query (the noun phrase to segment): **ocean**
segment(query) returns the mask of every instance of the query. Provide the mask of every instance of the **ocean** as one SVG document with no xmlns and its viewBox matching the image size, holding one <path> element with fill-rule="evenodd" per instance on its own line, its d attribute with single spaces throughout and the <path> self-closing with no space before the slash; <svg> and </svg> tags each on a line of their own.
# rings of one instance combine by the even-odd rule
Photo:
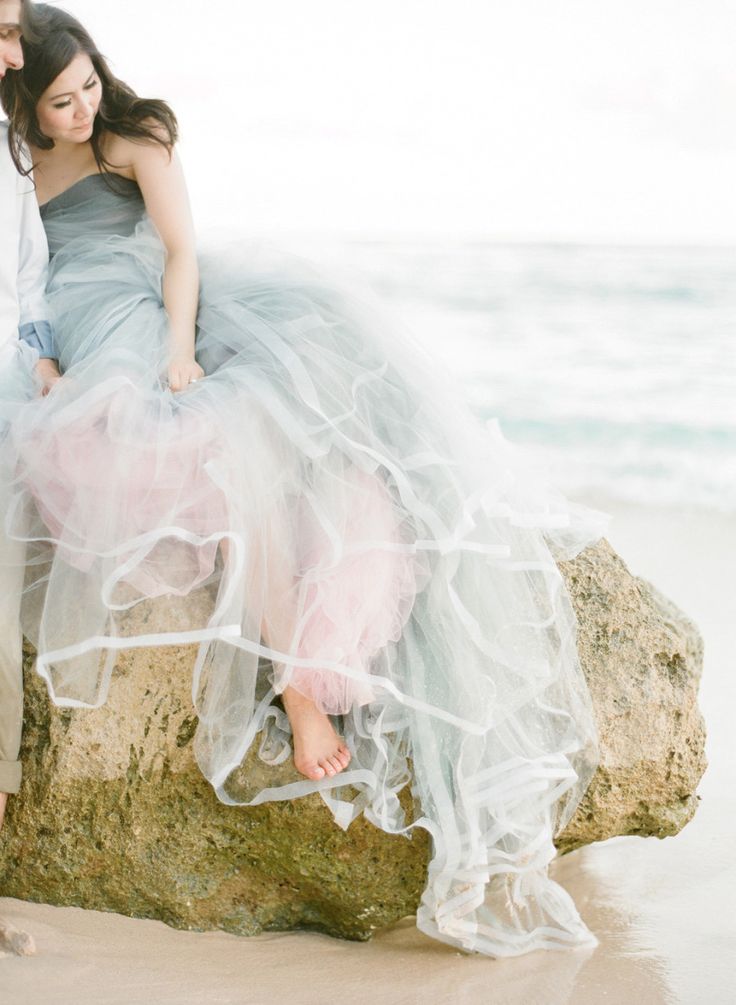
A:
<svg viewBox="0 0 736 1005">
<path fill-rule="evenodd" d="M 335 255 L 342 267 L 367 283 L 391 311 L 457 376 L 480 419 L 496 417 L 506 438 L 543 457 L 554 480 L 566 492 L 582 501 L 608 499 L 653 506 L 668 506 L 736 513 L 736 247 L 661 247 L 432 241 L 347 241 L 320 247 L 323 261 Z"/>
</svg>

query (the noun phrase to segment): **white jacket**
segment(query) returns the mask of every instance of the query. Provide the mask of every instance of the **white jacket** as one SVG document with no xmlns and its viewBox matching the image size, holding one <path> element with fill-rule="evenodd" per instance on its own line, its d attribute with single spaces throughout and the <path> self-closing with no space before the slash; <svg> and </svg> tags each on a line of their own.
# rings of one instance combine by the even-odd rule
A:
<svg viewBox="0 0 736 1005">
<path fill-rule="evenodd" d="M 46 237 L 39 213 L 31 178 L 19 175 L 11 158 L 7 138 L 7 123 L 0 121 L 0 350 L 18 337 L 19 325 L 48 321 L 48 313 L 44 294 L 48 261 L 48 249 Z"/>
</svg>

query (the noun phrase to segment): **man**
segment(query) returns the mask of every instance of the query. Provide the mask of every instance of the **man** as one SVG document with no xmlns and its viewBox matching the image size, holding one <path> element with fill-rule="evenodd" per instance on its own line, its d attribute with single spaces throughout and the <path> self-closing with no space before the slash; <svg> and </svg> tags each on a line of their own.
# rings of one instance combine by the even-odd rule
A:
<svg viewBox="0 0 736 1005">
<path fill-rule="evenodd" d="M 32 394 L 40 387 L 44 394 L 59 377 L 53 346 L 53 335 L 47 317 L 44 295 L 48 250 L 31 180 L 18 174 L 11 159 L 7 139 L 7 124 L 0 125 L 0 382 L 7 380 L 22 394 Z M 8 540 L 3 529 L 2 488 L 0 484 L 0 648 L 0 829 L 3 822 L 8 795 L 19 791 L 21 779 L 19 755 L 23 713 L 22 640 L 17 603 L 7 599 L 19 597 L 23 571 L 23 546 L 19 542 Z M 21 38 L 33 19 L 31 0 L 0 0 L 0 76 L 21 70 L 23 63 Z M 0 470 L 0 479 L 7 485 L 10 473 Z M 35 387 L 31 374 L 36 369 Z M 0 439 L 2 435 L 2 419 L 0 415 Z"/>
</svg>

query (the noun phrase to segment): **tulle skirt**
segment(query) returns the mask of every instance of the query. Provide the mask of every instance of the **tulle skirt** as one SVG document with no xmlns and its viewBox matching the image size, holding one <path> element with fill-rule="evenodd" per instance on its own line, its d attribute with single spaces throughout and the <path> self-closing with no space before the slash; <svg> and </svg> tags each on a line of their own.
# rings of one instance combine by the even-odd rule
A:
<svg viewBox="0 0 736 1005">
<path fill-rule="evenodd" d="M 53 258 L 48 289 L 64 378 L 46 398 L 39 397 L 31 376 L 36 354 L 23 345 L 7 350 L 0 380 L 0 447 L 5 595 L 19 591 L 17 565 L 23 563 L 22 627 L 37 647 L 37 667 L 57 705 L 95 708 L 106 701 L 117 653 L 126 647 L 198 642 L 191 692 L 199 723 L 194 741 L 196 760 L 222 802 L 251 804 L 319 792 L 341 828 L 361 814 L 390 833 L 425 827 L 432 835 L 432 859 L 417 922 L 423 931 L 455 946 L 496 956 L 596 943 L 566 892 L 548 876 L 555 833 L 567 822 L 591 778 L 597 756 L 594 716 L 576 652 L 576 619 L 554 558 L 570 558 L 603 534 L 607 515 L 569 502 L 505 439 L 497 423 L 480 424 L 455 386 L 410 334 L 389 323 L 369 297 L 289 256 L 250 243 L 202 253 L 196 352 L 207 376 L 177 395 L 165 383 L 168 329 L 161 298 L 163 248 L 150 222 L 144 219 L 130 236 L 73 238 Z M 295 781 L 238 797 L 227 782 L 255 742 L 264 762 L 278 764 L 291 755 L 290 728 L 277 697 L 290 684 L 338 720 L 353 757 L 347 770 L 331 778 Z M 162 595 L 199 598 L 177 606 L 177 623 L 148 627 L 137 605 Z M 406 820 L 397 793 L 409 783 L 422 814 Z"/>
</svg>

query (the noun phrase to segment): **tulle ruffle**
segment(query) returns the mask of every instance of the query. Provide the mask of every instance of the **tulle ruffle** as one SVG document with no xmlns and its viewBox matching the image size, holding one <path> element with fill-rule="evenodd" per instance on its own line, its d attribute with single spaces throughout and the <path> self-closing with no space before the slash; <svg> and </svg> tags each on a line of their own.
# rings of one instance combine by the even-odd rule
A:
<svg viewBox="0 0 736 1005">
<path fill-rule="evenodd" d="M 121 216 L 121 198 L 92 184 L 46 224 L 54 256 L 49 288 L 65 377 L 45 400 L 31 396 L 32 351 L 20 354 L 1 384 L 4 539 L 27 544 L 23 623 L 38 650 L 37 666 L 58 705 L 93 707 L 106 701 L 117 651 L 127 647 L 199 642 L 191 694 L 200 720 L 194 742 L 197 761 L 223 803 L 249 805 L 318 792 L 344 829 L 360 814 L 392 834 L 423 826 L 432 834 L 432 861 L 417 921 L 424 932 L 456 946 L 497 956 L 596 943 L 567 894 L 548 875 L 555 833 L 568 821 L 590 779 L 597 759 L 595 722 L 576 650 L 576 619 L 554 558 L 570 558 L 602 535 L 607 515 L 570 503 L 506 441 L 497 423 L 481 426 L 452 385 L 409 334 L 392 327 L 362 293 L 324 279 L 303 263 L 254 244 L 202 253 L 197 353 L 207 377 L 177 396 L 164 385 L 167 325 L 160 298 L 163 249 L 147 218 L 124 232 L 84 236 L 87 217 Z M 290 684 L 336 716 L 353 756 L 349 768 L 335 777 L 243 791 L 231 779 L 254 743 L 265 764 L 281 764 L 291 753 L 289 724 L 277 696 Z M 149 623 L 140 602 L 165 595 L 187 597 L 175 624 Z M 409 783 L 422 814 L 407 821 L 397 795 Z"/>
</svg>

